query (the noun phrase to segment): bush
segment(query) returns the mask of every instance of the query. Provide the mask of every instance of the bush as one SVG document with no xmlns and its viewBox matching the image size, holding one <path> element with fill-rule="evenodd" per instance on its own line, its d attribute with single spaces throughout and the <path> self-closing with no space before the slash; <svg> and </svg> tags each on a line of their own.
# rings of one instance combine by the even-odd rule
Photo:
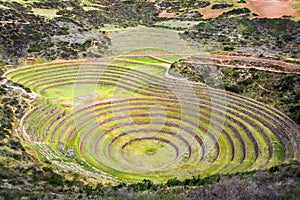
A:
<svg viewBox="0 0 300 200">
<path fill-rule="evenodd" d="M 242 87 L 235 84 L 225 84 L 225 90 L 227 90 L 238 94 L 243 92 L 243 88 Z"/>
<path fill-rule="evenodd" d="M 271 173 L 277 172 L 280 171 L 280 167 L 278 166 L 274 166 L 270 168 L 269 171 Z"/>
<path fill-rule="evenodd" d="M 157 189 L 157 185 L 156 185 L 150 180 L 144 179 L 143 181 L 138 183 L 129 185 L 128 187 L 131 188 L 135 191 L 139 191 L 150 190 L 150 189 L 155 190 Z"/>
<path fill-rule="evenodd" d="M 233 7 L 233 4 L 229 4 L 224 3 L 220 4 L 214 4 L 211 9 L 221 9 L 231 7 Z"/>
<path fill-rule="evenodd" d="M 7 92 L 6 91 L 2 86 L 1 84 L 0 87 L 0 95 L 5 95 Z"/>
<path fill-rule="evenodd" d="M 234 15 L 244 14 L 248 14 L 252 12 L 251 11 L 249 8 L 235 8 L 231 10 L 227 12 L 226 12 L 219 16 L 220 17 L 224 17 Z"/>
<path fill-rule="evenodd" d="M 224 49 L 224 51 L 233 51 L 235 48 L 232 46 L 225 46 Z"/>
<path fill-rule="evenodd" d="M 170 179 L 169 179 L 166 184 L 168 187 L 175 186 L 183 185 L 182 184 L 182 182 L 177 179 L 177 177 L 174 178 Z"/>
<path fill-rule="evenodd" d="M 48 183 L 52 185 L 59 186 L 63 186 L 64 184 L 63 178 L 59 175 L 57 174 L 51 174 L 53 175 L 49 178 Z"/>
</svg>

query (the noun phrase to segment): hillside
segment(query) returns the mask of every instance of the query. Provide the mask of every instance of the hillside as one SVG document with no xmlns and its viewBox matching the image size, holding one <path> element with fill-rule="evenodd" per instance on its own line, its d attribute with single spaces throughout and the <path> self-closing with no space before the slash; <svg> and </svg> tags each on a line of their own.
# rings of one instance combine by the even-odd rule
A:
<svg viewBox="0 0 300 200">
<path fill-rule="evenodd" d="M 45 0 L 11 1 L 1 0 L 0 6 L 0 199 L 212 199 L 298 199 L 300 192 L 299 178 L 300 138 L 300 59 L 299 4 L 298 0 L 273 2 L 253 1 L 211 1 L 181 0 L 175 1 L 93 0 L 59 1 Z M 264 6 L 270 10 L 258 9 Z"/>
</svg>

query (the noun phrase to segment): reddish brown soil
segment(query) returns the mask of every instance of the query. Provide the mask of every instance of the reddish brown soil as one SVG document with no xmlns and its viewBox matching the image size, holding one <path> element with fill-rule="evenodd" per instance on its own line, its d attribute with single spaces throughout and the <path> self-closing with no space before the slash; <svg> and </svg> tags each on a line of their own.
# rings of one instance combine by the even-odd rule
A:
<svg viewBox="0 0 300 200">
<path fill-rule="evenodd" d="M 159 13 L 158 17 L 161 18 L 176 18 L 176 15 L 173 13 L 169 13 L 164 11 L 160 13 Z"/>
<path fill-rule="evenodd" d="M 248 0 L 248 4 L 244 7 L 246 7 L 252 10 L 252 12 L 259 14 L 259 17 L 262 18 L 276 18 L 284 16 L 282 15 L 291 16 L 295 16 L 300 14 L 290 6 L 291 2 L 291 0 Z"/>
<path fill-rule="evenodd" d="M 296 10 L 291 7 L 291 0 L 248 0 L 248 3 L 243 6 L 249 8 L 252 12 L 258 14 L 260 19 L 261 18 L 276 18 L 284 16 L 300 16 L 300 13 Z M 231 9 L 230 8 L 211 10 L 211 8 L 213 4 L 211 4 L 211 5 L 205 8 L 201 8 L 197 10 L 205 17 L 203 18 L 215 18 L 227 11 Z"/>
<path fill-rule="evenodd" d="M 204 10 L 200 12 L 204 17 L 205 18 L 215 18 L 222 14 L 226 11 L 228 11 L 228 9 L 219 9 L 215 10 Z"/>
<path fill-rule="evenodd" d="M 198 9 L 198 10 L 204 17 L 205 18 L 215 18 L 227 11 L 231 9 L 230 8 L 220 9 L 212 10 L 211 8 L 214 4 L 213 2 L 210 6 L 203 8 Z"/>
</svg>

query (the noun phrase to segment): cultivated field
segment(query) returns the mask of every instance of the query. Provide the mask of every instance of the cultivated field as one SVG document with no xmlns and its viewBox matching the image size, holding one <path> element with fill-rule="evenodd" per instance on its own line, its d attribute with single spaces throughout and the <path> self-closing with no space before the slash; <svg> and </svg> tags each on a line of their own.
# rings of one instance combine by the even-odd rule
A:
<svg viewBox="0 0 300 200">
<path fill-rule="evenodd" d="M 112 36 L 112 56 L 99 59 L 59 61 L 20 68 L 6 73 L 6 77 L 31 89 L 38 97 L 32 101 L 32 107 L 22 119 L 20 126 L 24 138 L 37 152 L 40 158 L 51 161 L 63 168 L 93 177 L 103 181 L 134 181 L 149 179 L 159 183 L 175 177 L 183 179 L 194 175 L 207 176 L 219 173 L 234 173 L 267 168 L 299 158 L 300 154 L 300 127 L 279 111 L 256 101 L 219 89 L 213 89 L 204 84 L 192 82 L 180 77 L 175 77 L 169 74 L 170 65 L 179 58 L 190 55 L 196 55 L 196 52 L 186 47 L 179 39 L 175 32 L 141 28 Z M 211 57 L 227 65 L 232 60 L 236 68 L 238 57 Z M 277 62 L 272 65 L 281 66 L 280 70 L 288 70 L 290 65 Z M 259 59 L 247 58 L 247 61 L 258 63 Z M 202 59 L 201 62 L 211 62 L 211 59 Z M 204 65 L 213 63 L 198 63 Z M 290 72 L 294 72 L 293 65 Z"/>
<path fill-rule="evenodd" d="M 157 181 L 165 181 L 173 177 L 183 178 L 198 174 L 206 176 L 218 173 L 231 173 L 271 167 L 277 164 L 299 158 L 300 153 L 299 144 L 299 137 L 300 129 L 294 122 L 278 111 L 253 100 L 220 90 L 209 88 L 203 84 L 198 84 L 164 75 L 169 62 L 166 55 L 163 60 L 152 56 L 127 55 L 114 59 L 111 63 L 107 60 L 71 61 L 65 61 L 27 67 L 8 73 L 7 77 L 32 89 L 39 97 L 34 101 L 32 109 L 24 116 L 21 125 L 25 138 L 35 146 L 40 154 L 48 160 L 64 162 L 66 166 L 75 165 L 83 171 L 104 172 L 120 179 L 133 180 L 141 180 L 145 178 Z M 111 178 L 106 174 L 107 179 Z"/>
</svg>

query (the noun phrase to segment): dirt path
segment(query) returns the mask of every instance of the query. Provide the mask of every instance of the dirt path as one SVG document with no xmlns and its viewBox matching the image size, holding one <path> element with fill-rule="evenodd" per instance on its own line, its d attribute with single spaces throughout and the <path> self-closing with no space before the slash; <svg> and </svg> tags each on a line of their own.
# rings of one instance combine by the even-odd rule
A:
<svg viewBox="0 0 300 200">
<path fill-rule="evenodd" d="M 33 98 L 33 100 L 38 98 L 38 94 L 37 94 L 34 92 L 30 92 L 30 93 L 25 90 L 22 88 L 18 86 L 14 86 L 7 84 L 7 77 L 6 79 L 7 74 L 11 72 L 10 70 L 8 71 L 6 71 L 2 76 L 2 80 L 0 81 L 0 85 L 4 85 L 9 88 L 13 89 L 14 91 L 18 93 L 22 93 L 29 96 L 32 100 Z M 14 71 L 19 69 L 15 69 L 12 71 Z"/>
<path fill-rule="evenodd" d="M 270 64 L 282 66 L 286 68 L 299 69 L 300 69 L 300 65 L 284 62 L 283 61 L 273 60 L 262 58 L 249 57 L 239 56 L 231 56 L 217 55 L 213 55 L 209 57 L 222 60 L 237 60 L 252 61 L 266 63 L 270 63 Z"/>
<path fill-rule="evenodd" d="M 220 66 L 228 67 L 233 66 L 239 68 L 254 68 L 260 70 L 273 72 L 280 73 L 287 73 L 300 74 L 300 65 L 294 64 L 276 60 L 272 60 L 263 58 L 247 57 L 243 56 L 236 56 L 218 55 L 201 55 L 195 57 L 201 58 L 214 59 L 218 60 L 223 64 Z M 236 60 L 250 62 L 256 62 L 269 64 L 276 65 L 280 66 L 285 68 L 287 70 L 279 70 L 271 68 L 253 66 L 237 65 L 239 66 L 233 65 L 227 65 L 222 62 L 225 61 L 229 61 L 232 60 Z M 289 69 L 298 70 L 296 71 L 288 71 L 288 69 Z M 198 62 L 195 64 L 199 64 Z"/>
<path fill-rule="evenodd" d="M 164 11 L 160 13 L 159 12 L 158 18 L 170 18 L 171 19 L 176 18 L 176 14 L 172 13 L 169 13 L 165 11 Z"/>
<path fill-rule="evenodd" d="M 29 22 L 24 22 L 10 21 L 0 21 L 0 24 L 13 24 L 13 23 L 18 25 L 23 24 L 32 24 Z"/>
</svg>

